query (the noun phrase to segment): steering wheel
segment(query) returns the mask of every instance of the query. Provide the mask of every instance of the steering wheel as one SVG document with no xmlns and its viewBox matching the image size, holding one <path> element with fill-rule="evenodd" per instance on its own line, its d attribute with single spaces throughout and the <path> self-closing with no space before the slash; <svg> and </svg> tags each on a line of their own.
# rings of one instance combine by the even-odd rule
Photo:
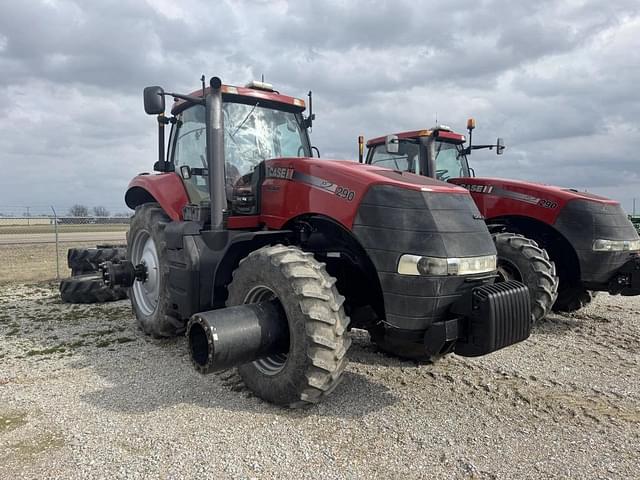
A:
<svg viewBox="0 0 640 480">
<path fill-rule="evenodd" d="M 446 169 L 438 169 L 440 170 L 436 170 L 436 179 L 438 180 L 445 181 L 449 179 L 450 177 L 446 174 L 448 174 L 448 170 Z"/>
</svg>

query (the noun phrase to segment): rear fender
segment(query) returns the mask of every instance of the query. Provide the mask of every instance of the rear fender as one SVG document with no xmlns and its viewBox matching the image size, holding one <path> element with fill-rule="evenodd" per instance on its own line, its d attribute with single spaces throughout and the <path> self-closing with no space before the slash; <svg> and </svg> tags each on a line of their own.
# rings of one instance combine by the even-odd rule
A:
<svg viewBox="0 0 640 480">
<path fill-rule="evenodd" d="M 129 208 L 134 209 L 139 205 L 150 202 L 157 202 L 172 220 L 177 221 L 183 219 L 182 209 L 189 201 L 184 185 L 178 174 L 171 172 L 172 173 L 150 174 L 141 174 L 133 178 L 128 187 L 125 197 L 125 202 Z"/>
</svg>

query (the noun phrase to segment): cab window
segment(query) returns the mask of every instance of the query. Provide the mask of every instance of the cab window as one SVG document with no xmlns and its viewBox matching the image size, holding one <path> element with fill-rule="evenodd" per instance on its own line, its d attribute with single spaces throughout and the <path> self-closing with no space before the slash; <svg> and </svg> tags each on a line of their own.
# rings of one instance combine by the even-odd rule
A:
<svg viewBox="0 0 640 480">
<path fill-rule="evenodd" d="M 458 145 L 446 142 L 436 141 L 434 147 L 436 177 L 438 180 L 445 181 L 451 178 L 455 178 L 467 176 L 465 170 L 466 163 L 464 161 L 464 157 L 461 153 Z"/>
<path fill-rule="evenodd" d="M 417 173 L 419 166 L 419 145 L 416 143 L 412 143 L 401 141 L 399 145 L 399 149 L 398 153 L 387 153 L 385 144 L 376 146 L 371 157 L 371 164 L 396 170 Z"/>
</svg>

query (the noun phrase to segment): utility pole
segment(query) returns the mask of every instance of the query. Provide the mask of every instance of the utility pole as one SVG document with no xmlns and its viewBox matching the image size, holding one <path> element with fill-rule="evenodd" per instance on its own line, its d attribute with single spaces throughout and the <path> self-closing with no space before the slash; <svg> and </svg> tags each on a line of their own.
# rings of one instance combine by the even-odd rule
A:
<svg viewBox="0 0 640 480">
<path fill-rule="evenodd" d="M 632 214 L 634 218 L 636 215 L 636 199 L 634 196 L 633 201 L 633 205 Z"/>
<path fill-rule="evenodd" d="M 26 207 L 27 213 L 27 225 L 30 225 L 30 207 L 28 206 Z"/>
</svg>

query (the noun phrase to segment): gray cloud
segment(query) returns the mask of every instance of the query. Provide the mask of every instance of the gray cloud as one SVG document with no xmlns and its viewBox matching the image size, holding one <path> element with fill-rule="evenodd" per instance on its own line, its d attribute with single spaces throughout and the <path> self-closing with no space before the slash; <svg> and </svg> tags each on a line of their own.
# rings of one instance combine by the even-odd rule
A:
<svg viewBox="0 0 640 480">
<path fill-rule="evenodd" d="M 138 172 L 150 169 L 155 159 L 155 122 L 142 113 L 141 90 L 146 84 L 160 84 L 174 90 L 194 90 L 201 73 L 218 74 L 228 83 L 241 84 L 262 74 L 282 91 L 300 97 L 313 88 L 317 118 L 312 137 L 325 156 L 354 159 L 357 134 L 369 136 L 431 126 L 437 118 L 461 130 L 468 115 L 477 116 L 476 138 L 482 141 L 504 135 L 510 148 L 502 158 L 487 152 L 473 153 L 477 173 L 529 179 L 577 187 L 618 198 L 629 208 L 640 182 L 638 165 L 640 101 L 636 90 L 640 79 L 640 6 L 636 0 L 612 2 L 514 2 L 491 0 L 456 2 L 456 6 L 440 2 L 322 2 L 304 1 L 208 2 L 193 0 L 178 2 L 27 0 L 0 5 L 0 166 L 0 205 L 98 203 L 119 206 L 127 181 Z"/>
</svg>

